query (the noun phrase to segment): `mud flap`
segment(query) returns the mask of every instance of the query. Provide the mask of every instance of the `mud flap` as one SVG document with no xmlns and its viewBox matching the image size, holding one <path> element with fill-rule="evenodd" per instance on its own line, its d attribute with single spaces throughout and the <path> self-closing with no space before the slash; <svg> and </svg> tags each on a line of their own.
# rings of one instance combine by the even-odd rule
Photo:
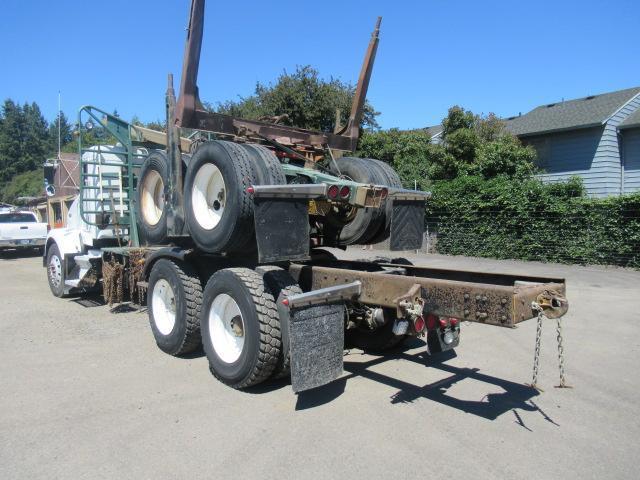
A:
<svg viewBox="0 0 640 480">
<path fill-rule="evenodd" d="M 259 258 L 260 263 L 294 260 L 305 260 L 309 258 L 309 234 L 308 203 L 307 199 L 292 199 L 254 198 L 254 219 Z"/>
<path fill-rule="evenodd" d="M 417 250 L 422 248 L 424 229 L 425 201 L 407 200 L 401 200 L 395 199 L 393 203 L 390 238 L 390 250 L 394 251 L 411 250 Z"/>
<path fill-rule="evenodd" d="M 297 393 L 324 385 L 338 378 L 343 371 L 344 329 L 344 304 L 340 303 L 316 305 L 289 309 L 289 349 L 291 361 L 291 378 L 293 391 Z"/>
</svg>

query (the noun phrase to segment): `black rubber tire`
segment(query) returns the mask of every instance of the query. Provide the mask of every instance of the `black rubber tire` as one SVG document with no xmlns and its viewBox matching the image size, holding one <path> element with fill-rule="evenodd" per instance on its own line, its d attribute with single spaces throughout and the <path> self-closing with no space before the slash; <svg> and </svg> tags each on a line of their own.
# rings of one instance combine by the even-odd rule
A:
<svg viewBox="0 0 640 480">
<path fill-rule="evenodd" d="M 257 168 L 257 185 L 284 185 L 287 183 L 284 171 L 280 162 L 274 153 L 265 146 L 256 144 L 244 144 L 243 147 L 248 151 L 254 162 Z"/>
<path fill-rule="evenodd" d="M 339 242 L 344 245 L 367 244 L 372 237 L 379 231 L 384 222 L 384 209 L 364 208 L 359 208 L 352 220 L 342 227 L 339 238 Z M 343 157 L 336 160 L 340 173 L 354 181 L 359 183 L 381 185 L 385 183 L 386 179 L 378 168 L 369 160 L 355 157 Z M 332 164 L 333 173 L 337 175 L 338 173 Z"/>
<path fill-rule="evenodd" d="M 239 389 L 257 385 L 271 376 L 278 365 L 281 353 L 281 337 L 279 316 L 273 296 L 265 285 L 262 274 L 247 268 L 230 268 L 218 271 L 209 280 L 204 291 L 203 305 L 201 319 L 203 347 L 209 362 L 211 372 L 220 381 L 233 388 Z M 224 362 L 216 352 L 211 339 L 209 320 L 209 313 L 213 302 L 219 294 L 228 294 L 236 302 L 242 315 L 245 339 L 243 348 L 238 359 L 232 363 Z"/>
<path fill-rule="evenodd" d="M 158 346 L 164 352 L 174 356 L 181 355 L 197 350 L 201 346 L 200 317 L 202 302 L 202 287 L 200 279 L 196 271 L 187 263 L 166 259 L 160 259 L 152 267 L 149 277 L 147 299 L 148 312 L 151 329 Z M 165 335 L 158 328 L 154 319 L 152 301 L 154 288 L 159 279 L 165 279 L 172 288 L 176 303 L 176 314 L 175 323 L 170 333 Z"/>
<path fill-rule="evenodd" d="M 164 200 L 164 190 L 168 177 L 167 154 L 163 151 L 153 151 L 145 160 L 142 165 L 138 179 L 138 184 L 136 196 L 136 218 L 139 230 L 140 237 L 148 244 L 154 245 L 165 243 L 167 239 L 167 212 L 165 207 L 158 221 L 154 224 L 150 223 L 143 213 L 142 205 L 145 200 L 143 196 L 144 190 L 142 187 L 148 176 L 154 173 L 158 174 L 162 180 L 163 184 L 163 190 L 162 195 Z"/>
<path fill-rule="evenodd" d="M 280 295 L 289 296 L 303 293 L 303 291 L 289 272 L 278 266 L 265 265 L 257 268 L 258 273 L 262 274 L 265 286 L 272 295 L 276 302 Z M 273 378 L 284 378 L 290 376 L 290 348 L 288 326 L 284 318 L 280 317 L 281 336 L 282 346 L 281 351 L 276 368 L 272 374 Z"/>
<path fill-rule="evenodd" d="M 48 247 L 47 252 L 46 264 L 47 272 L 47 277 L 49 286 L 52 293 L 55 297 L 61 298 L 65 296 L 64 290 L 65 284 L 65 278 L 64 263 L 57 244 L 53 243 Z M 57 256 L 60 262 L 61 267 L 61 278 L 58 286 L 56 286 L 52 278 L 52 277 L 49 265 L 53 256 Z"/>
<path fill-rule="evenodd" d="M 191 159 L 187 171 L 184 188 L 185 219 L 192 239 L 201 250 L 210 253 L 219 253 L 223 252 L 234 253 L 253 249 L 255 244 L 253 217 L 253 200 L 247 190 L 249 186 L 257 184 L 258 179 L 257 168 L 248 151 L 240 145 L 226 141 L 211 141 L 201 145 Z M 220 171 L 225 183 L 225 209 L 218 224 L 211 229 L 204 229 L 196 219 L 193 211 L 192 192 L 196 175 L 200 168 L 209 163 L 214 164 Z"/>
<path fill-rule="evenodd" d="M 168 158 L 166 152 L 162 150 L 155 150 L 150 153 L 142 164 L 138 178 L 135 207 L 136 209 L 136 218 L 141 242 L 147 245 L 160 245 L 166 243 L 168 239 L 166 208 L 162 213 L 161 217 L 155 225 L 149 223 L 142 214 L 143 191 L 142 186 L 147 175 L 154 171 L 160 175 L 165 185 L 169 178 L 168 165 Z M 191 155 L 187 154 L 182 154 L 182 168 L 183 182 L 186 175 L 187 167 L 190 161 Z"/>
<path fill-rule="evenodd" d="M 390 232 L 391 222 L 393 207 L 392 199 L 388 198 L 384 200 L 381 207 L 384 211 L 384 216 L 385 218 L 378 232 L 370 239 L 370 243 L 375 244 L 383 241 L 390 237 Z M 393 188 L 402 188 L 402 183 L 398 174 L 390 165 L 382 161 L 374 159 L 368 159 L 379 171 L 385 178 L 383 185 Z"/>
<path fill-rule="evenodd" d="M 395 314 L 392 310 L 385 310 L 385 315 L 391 319 L 381 327 L 374 330 L 370 330 L 362 328 L 358 328 L 346 330 L 345 335 L 345 344 L 351 347 L 355 347 L 367 352 L 377 353 L 381 353 L 396 347 L 405 340 L 406 335 L 398 336 L 393 333 L 393 329 Z"/>
</svg>

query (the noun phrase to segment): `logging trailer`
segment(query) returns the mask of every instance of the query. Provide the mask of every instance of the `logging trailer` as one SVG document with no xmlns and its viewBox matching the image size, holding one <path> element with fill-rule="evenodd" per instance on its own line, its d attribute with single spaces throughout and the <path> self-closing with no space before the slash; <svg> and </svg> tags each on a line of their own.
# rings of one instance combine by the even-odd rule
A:
<svg viewBox="0 0 640 480">
<path fill-rule="evenodd" d="M 423 268 L 398 260 L 372 262 L 340 260 L 323 248 L 372 243 L 389 238 L 391 250 L 413 250 L 422 247 L 424 212 L 429 193 L 403 189 L 396 171 L 382 161 L 343 156 L 356 149 L 364 104 L 379 39 L 379 18 L 368 46 L 347 123 L 331 132 L 317 132 L 281 124 L 283 118 L 246 120 L 204 110 L 196 87 L 204 20 L 204 0 L 192 0 L 179 95 L 176 99 L 170 74 L 166 96 L 167 133 L 137 127 L 90 105 L 80 108 L 78 133 L 81 170 L 80 193 L 69 210 L 67 226 L 49 231 L 43 261 L 52 293 L 59 297 L 101 289 L 108 303 L 128 301 L 147 305 L 151 330 L 160 349 L 175 356 L 203 348 L 214 376 L 233 388 L 247 388 L 274 377 L 291 376 L 293 390 L 298 392 L 324 385 L 342 374 L 344 345 L 381 352 L 396 346 L 409 336 L 424 337 L 431 356 L 452 349 L 459 344 L 461 321 L 508 327 L 537 316 L 540 308 L 552 319 L 564 315 L 568 308 L 564 279 Z M 85 145 L 88 132 L 99 139 L 98 130 L 107 145 Z"/>
</svg>

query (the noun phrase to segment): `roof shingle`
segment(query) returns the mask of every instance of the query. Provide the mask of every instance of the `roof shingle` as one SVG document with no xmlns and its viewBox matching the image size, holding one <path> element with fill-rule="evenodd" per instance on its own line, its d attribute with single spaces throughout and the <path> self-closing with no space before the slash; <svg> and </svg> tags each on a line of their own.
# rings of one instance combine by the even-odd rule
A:
<svg viewBox="0 0 640 480">
<path fill-rule="evenodd" d="M 640 108 L 638 108 L 617 127 L 621 129 L 636 127 L 640 127 Z"/>
<path fill-rule="evenodd" d="M 540 106 L 524 115 L 506 119 L 507 129 L 516 135 L 529 135 L 541 133 L 601 125 L 621 107 L 636 95 L 640 93 L 640 87 L 623 90 Z"/>
</svg>

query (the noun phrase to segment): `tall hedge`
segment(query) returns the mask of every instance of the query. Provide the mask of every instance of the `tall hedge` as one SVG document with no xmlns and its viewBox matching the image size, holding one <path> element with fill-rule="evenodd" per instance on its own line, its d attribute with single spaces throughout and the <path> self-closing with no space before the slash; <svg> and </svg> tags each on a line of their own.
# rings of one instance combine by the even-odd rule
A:
<svg viewBox="0 0 640 480">
<path fill-rule="evenodd" d="M 606 264 L 640 268 L 640 194 L 600 199 L 586 197 L 579 180 L 558 184 L 544 184 L 535 178 L 521 179 L 498 177 L 489 180 L 473 176 L 464 176 L 448 181 L 436 182 L 433 186 L 433 199 L 428 203 L 426 219 L 429 231 L 437 235 L 437 252 L 447 254 L 585 264 Z"/>
</svg>

